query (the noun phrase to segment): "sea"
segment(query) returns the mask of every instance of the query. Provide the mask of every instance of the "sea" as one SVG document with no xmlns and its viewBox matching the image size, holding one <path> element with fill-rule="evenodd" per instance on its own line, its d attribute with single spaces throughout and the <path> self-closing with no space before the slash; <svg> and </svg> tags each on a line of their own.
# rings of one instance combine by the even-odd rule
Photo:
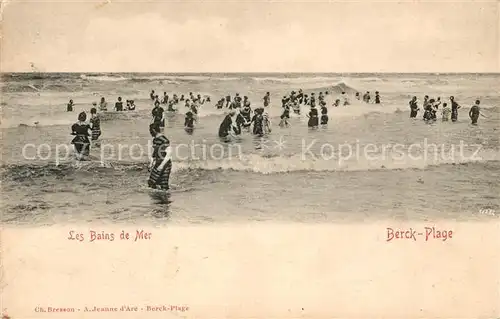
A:
<svg viewBox="0 0 500 319">
<path fill-rule="evenodd" d="M 498 218 L 500 210 L 500 167 L 499 136 L 500 74 L 308 74 L 286 73 L 246 74 L 72 73 L 2 73 L 1 78 L 1 222 L 13 226 L 25 226 L 96 222 L 108 223 L 201 224 L 236 222 L 367 223 L 387 219 L 395 221 L 478 220 Z M 165 136 L 170 140 L 173 151 L 173 168 L 168 192 L 152 190 L 147 187 L 148 169 L 151 141 L 149 129 L 153 104 L 149 96 L 152 89 L 161 97 L 164 93 L 188 96 L 190 92 L 211 98 L 201 106 L 195 130 L 190 134 L 184 130 L 185 107 L 181 104 L 166 115 Z M 215 108 L 215 102 L 226 95 L 247 96 L 253 108 L 262 106 L 265 93 L 270 92 L 271 104 L 267 109 L 273 129 L 267 136 L 257 137 L 246 131 L 224 142 L 218 138 L 219 125 L 229 111 Z M 108 102 L 108 112 L 100 112 L 102 133 L 99 146 L 91 146 L 91 161 L 76 162 L 71 144 L 71 127 L 80 112 L 89 110 L 103 96 Z M 309 94 L 327 92 L 329 123 L 316 129 L 307 128 L 307 109 L 303 108 L 300 115 L 292 113 L 288 127 L 279 127 L 282 96 L 300 89 Z M 425 95 L 449 104 L 450 95 L 461 105 L 457 122 L 442 121 L 440 110 L 436 122 L 424 122 L 422 109 L 414 120 L 409 118 L 409 100 L 416 95 L 420 108 Z M 136 110 L 119 112 L 110 110 L 118 98 L 135 101 Z M 362 94 L 380 92 L 381 104 L 367 104 L 354 98 L 355 91 Z M 471 125 L 468 111 L 478 98 L 481 103 L 481 116 L 477 125 Z M 331 105 L 343 91 L 350 97 L 351 105 Z M 74 112 L 66 112 L 66 105 L 71 98 L 75 102 Z"/>
</svg>

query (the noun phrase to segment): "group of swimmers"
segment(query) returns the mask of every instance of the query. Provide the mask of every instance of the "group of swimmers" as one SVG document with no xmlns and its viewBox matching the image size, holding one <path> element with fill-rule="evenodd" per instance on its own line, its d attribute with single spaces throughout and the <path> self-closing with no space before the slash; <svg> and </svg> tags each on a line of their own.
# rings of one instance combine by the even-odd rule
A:
<svg viewBox="0 0 500 319">
<path fill-rule="evenodd" d="M 290 110 L 299 115 L 301 114 L 301 106 L 308 106 L 310 109 L 307 117 L 309 118 L 308 123 L 308 127 L 315 128 L 321 125 L 327 125 L 328 121 L 328 104 L 327 99 L 329 99 L 329 91 L 321 92 L 316 96 L 314 92 L 309 95 L 305 94 L 301 89 L 297 92 L 293 91 L 288 95 L 283 96 L 282 103 L 283 112 L 279 119 L 281 119 L 280 126 L 283 127 L 288 127 L 288 120 L 290 117 Z M 342 92 L 340 96 L 332 104 L 333 107 L 346 106 L 351 104 L 348 94 L 346 92 Z M 366 92 L 362 99 L 366 103 L 370 103 L 371 98 L 369 92 Z M 380 104 L 380 96 L 378 90 L 375 94 L 375 104 Z M 360 92 L 356 92 L 355 97 L 357 100 L 361 100 Z"/>
<path fill-rule="evenodd" d="M 182 101 L 187 109 L 185 116 L 185 121 L 184 125 L 187 132 L 192 132 L 194 128 L 194 124 L 197 120 L 198 108 L 206 102 L 210 102 L 210 97 L 202 97 L 200 93 L 196 95 L 190 92 L 188 98 L 181 94 L 180 97 L 174 93 L 171 98 L 165 91 L 162 99 L 160 99 L 153 89 L 150 94 L 150 98 L 153 102 L 154 106 L 151 112 L 152 117 L 152 121 L 149 126 L 149 130 L 153 140 L 153 151 L 149 167 L 150 175 L 148 181 L 148 186 L 154 189 L 165 190 L 169 190 L 169 180 L 172 167 L 170 142 L 167 137 L 162 133 L 165 125 L 165 110 L 160 105 L 167 105 L 167 112 L 178 112 L 178 106 Z"/>
<path fill-rule="evenodd" d="M 262 99 L 263 107 L 252 109 L 248 96 L 241 96 L 237 92 L 234 97 L 228 95 L 219 99 L 215 104 L 216 109 L 228 108 L 230 111 L 220 125 L 218 135 L 222 138 L 226 138 L 230 135 L 240 135 L 243 129 L 249 130 L 253 124 L 252 133 L 261 136 L 271 131 L 271 124 L 268 113 L 264 110 L 271 105 L 271 94 L 267 91 Z M 210 97 L 190 92 L 187 96 L 183 94 L 174 94 L 170 97 L 165 91 L 161 100 L 154 90 L 151 90 L 149 96 L 154 105 L 151 112 L 152 118 L 152 123 L 161 128 L 165 126 L 165 112 L 179 112 L 179 105 L 183 101 L 186 109 L 184 125 L 186 132 L 192 133 L 197 119 L 199 108 L 206 102 L 210 102 Z M 314 128 L 328 123 L 328 112 L 326 98 L 329 94 L 329 91 L 322 92 L 316 97 L 315 93 L 305 94 L 301 88 L 298 92 L 292 91 L 289 95 L 285 95 L 282 100 L 283 112 L 281 116 L 280 127 L 289 127 L 290 110 L 300 115 L 302 106 L 309 106 L 310 110 L 308 114 L 308 126 Z M 340 96 L 333 102 L 331 106 L 351 105 L 347 92 L 342 92 Z M 363 97 L 363 102 L 370 103 L 371 98 L 370 92 L 366 92 Z M 374 103 L 380 104 L 380 96 L 378 90 L 375 94 Z M 355 98 L 361 100 L 360 92 L 356 92 Z M 160 105 L 168 105 L 166 110 Z"/>
<path fill-rule="evenodd" d="M 201 94 L 194 95 L 192 92 L 189 92 L 189 96 L 185 97 L 182 93 L 179 97 L 177 94 L 173 94 L 171 98 L 165 91 L 160 101 L 160 98 L 153 89 L 150 93 L 150 98 L 153 102 L 155 107 L 161 105 L 159 104 L 167 105 L 167 111 L 174 112 L 178 110 L 176 106 L 182 102 L 184 102 L 185 106 L 191 109 L 196 115 L 198 107 L 206 102 L 210 102 L 210 97 L 208 96 L 202 97 Z"/>
<path fill-rule="evenodd" d="M 242 107 L 250 107 L 250 102 L 248 98 L 248 96 L 244 96 L 242 100 L 241 96 L 237 92 L 233 100 L 230 95 L 227 95 L 224 99 L 224 97 L 217 101 L 216 105 L 214 106 L 218 109 L 226 108 L 231 109 L 238 109 Z M 267 92 L 265 97 L 264 98 L 264 107 L 265 107 L 269 106 L 270 102 L 270 94 L 271 93 Z"/>
<path fill-rule="evenodd" d="M 226 108 L 230 110 L 221 123 L 218 132 L 219 137 L 224 138 L 240 135 L 243 129 L 251 130 L 254 135 L 261 136 L 271 132 L 271 123 L 268 112 L 264 110 L 271 105 L 271 95 L 267 91 L 263 98 L 263 107 L 252 109 L 248 96 L 241 97 L 237 92 L 233 98 L 229 95 L 223 97 L 216 102 L 215 107 L 218 109 Z M 308 126 L 314 128 L 328 123 L 328 112 L 326 98 L 329 94 L 328 92 L 320 92 L 316 98 L 315 93 L 305 94 L 301 88 L 298 92 L 292 91 L 289 95 L 285 95 L 282 100 L 282 104 L 283 112 L 281 116 L 280 127 L 289 127 L 290 110 L 297 114 L 301 113 L 301 106 L 309 106 L 310 110 L 308 114 Z M 171 98 L 165 91 L 162 99 L 160 99 L 153 89 L 150 94 L 150 98 L 153 102 L 154 106 L 151 113 L 152 117 L 152 123 L 158 127 L 163 128 L 165 123 L 164 117 L 165 111 L 161 104 L 168 105 L 167 112 L 178 112 L 177 105 L 184 101 L 184 105 L 187 109 L 184 125 L 185 129 L 188 133 L 192 133 L 197 120 L 198 108 L 206 102 L 210 102 L 210 97 L 202 97 L 201 94 L 194 95 L 191 91 L 188 96 L 173 94 Z M 336 107 L 343 105 L 345 106 L 350 104 L 349 98 L 345 91 L 331 105 Z M 370 94 L 368 91 L 363 97 L 363 102 L 370 103 Z M 375 99 L 375 103 L 380 103 L 380 97 L 379 92 L 376 92 Z M 356 99 L 361 100 L 360 94 L 356 92 Z M 321 115 L 319 115 L 316 100 L 317 100 Z"/>
<path fill-rule="evenodd" d="M 440 97 L 433 99 L 426 95 L 423 101 L 423 108 L 424 112 L 423 116 L 423 120 L 427 122 L 436 121 L 437 119 L 437 114 L 442 103 L 441 115 L 442 117 L 442 121 L 449 121 L 451 116 L 451 122 L 456 122 L 458 119 L 458 111 L 461 107 L 455 100 L 454 96 L 449 97 L 451 108 L 445 101 L 443 104 Z M 476 100 L 474 105 L 471 108 L 469 112 L 469 116 L 471 120 L 471 124 L 476 125 L 478 121 L 480 115 L 485 116 L 480 113 L 480 100 Z M 409 101 L 410 111 L 410 118 L 416 118 L 417 114 L 420 109 L 417 102 L 417 97 L 415 96 Z"/>
<path fill-rule="evenodd" d="M 368 103 L 370 103 L 371 100 L 371 96 L 369 91 L 367 91 L 363 96 L 362 98 L 363 102 Z M 379 104 L 381 103 L 380 96 L 378 91 L 375 92 L 374 102 L 375 104 Z M 360 93 L 358 92 L 356 92 L 355 96 L 357 100 L 360 100 Z"/>
<path fill-rule="evenodd" d="M 270 94 L 268 91 L 263 100 L 264 100 L 263 107 L 258 107 L 252 110 L 250 101 L 248 96 L 241 97 L 237 92 L 233 98 L 229 95 L 219 100 L 218 101 L 215 106 L 218 109 L 225 107 L 230 110 L 229 114 L 225 116 L 219 127 L 218 136 L 225 139 L 231 136 L 237 136 L 241 134 L 243 128 L 250 132 L 250 128 L 253 124 L 252 133 L 255 135 L 262 136 L 271 132 L 271 124 L 268 112 L 265 111 L 265 107 L 270 106 Z"/>
<path fill-rule="evenodd" d="M 134 111 L 136 108 L 134 100 L 126 100 L 126 106 L 124 109 L 122 98 L 120 97 L 119 96 L 115 104 L 114 110 L 117 111 Z M 99 105 L 99 110 L 103 112 L 108 110 L 107 106 L 108 104 L 104 97 L 101 97 L 101 99 Z M 67 105 L 67 112 L 72 112 L 74 108 L 75 105 L 72 99 L 70 99 L 68 104 Z M 93 102 L 94 106 L 97 104 Z"/>
<path fill-rule="evenodd" d="M 89 123 L 86 123 L 88 113 L 84 112 L 79 113 L 77 122 L 72 125 L 71 130 L 72 130 L 71 135 L 75 136 L 71 142 L 75 147 L 77 159 L 80 160 L 84 160 L 89 156 L 91 144 L 93 144 L 97 147 L 101 146 L 99 145 L 98 140 L 102 133 L 101 129 L 100 118 L 97 113 L 97 103 L 93 101 L 90 111 L 90 118 Z M 123 110 L 132 111 L 136 109 L 134 100 L 126 100 L 126 107 L 124 110 L 122 98 L 118 97 L 114 110 L 119 111 L 125 111 Z M 99 104 L 99 111 L 107 111 L 107 103 L 104 97 L 102 97 Z M 72 113 L 74 105 L 72 98 L 67 105 L 67 111 Z M 90 136 L 91 140 L 88 140 Z"/>
<path fill-rule="evenodd" d="M 184 101 L 184 106 L 186 107 L 187 111 L 185 115 L 185 127 L 187 132 L 192 132 L 194 128 L 194 125 L 197 120 L 198 108 L 206 102 L 210 102 L 210 97 L 202 97 L 201 94 L 194 95 L 191 91 L 187 99 L 184 95 L 177 96 L 179 95 L 175 94 L 170 98 L 168 94 L 165 91 L 161 102 L 158 95 L 155 95 L 155 91 L 153 89 L 150 94 L 150 98 L 153 102 L 154 106 L 151 112 L 152 118 L 152 124 L 163 129 L 165 122 L 165 109 L 160 105 L 168 105 L 167 112 L 177 112 L 179 103 Z"/>
<path fill-rule="evenodd" d="M 148 182 L 149 187 L 165 190 L 169 188 L 169 179 L 172 166 L 170 142 L 163 133 L 166 112 L 160 105 L 168 105 L 167 111 L 177 112 L 179 103 L 183 102 L 186 109 L 184 127 L 187 132 L 192 132 L 196 123 L 199 107 L 205 103 L 210 101 L 210 97 L 203 97 L 199 94 L 190 93 L 187 97 L 175 94 L 171 97 L 165 92 L 161 101 L 153 89 L 150 96 L 154 106 L 151 112 L 152 120 L 148 128 L 153 139 L 153 155 L 150 161 L 150 176 Z M 233 98 L 229 95 L 217 101 L 215 107 L 219 109 L 226 108 L 230 110 L 220 124 L 218 134 L 221 139 L 226 140 L 232 136 L 239 136 L 245 130 L 256 136 L 262 136 L 271 132 L 271 123 L 267 109 L 271 102 L 271 94 L 267 91 L 262 100 L 263 106 L 252 109 L 248 96 L 241 97 L 237 92 Z M 280 117 L 280 127 L 289 127 L 288 119 L 292 110 L 295 114 L 301 114 L 301 107 L 309 106 L 308 119 L 308 127 L 313 128 L 328 124 L 328 106 L 331 94 L 327 91 L 323 92 L 306 94 L 301 89 L 297 92 L 292 91 L 281 99 L 283 112 Z M 101 134 L 100 120 L 97 114 L 97 105 L 94 101 L 90 114 L 90 123 L 86 124 L 87 114 L 83 112 L 79 114 L 77 123 L 73 124 L 71 134 L 75 136 L 71 142 L 75 147 L 78 159 L 82 159 L 89 155 L 91 142 L 88 136 L 97 145 L 97 141 Z M 451 95 L 450 99 L 451 109 L 447 103 L 442 103 L 440 98 L 434 99 L 425 96 L 423 101 L 424 121 L 436 121 L 437 113 L 442 104 L 442 121 L 448 121 L 450 117 L 453 122 L 457 121 L 459 105 Z M 379 92 L 375 92 L 375 100 L 371 102 L 370 92 L 366 92 L 362 97 L 356 92 L 355 98 L 366 103 L 380 104 L 380 97 Z M 468 113 L 473 125 L 477 123 L 480 113 L 480 101 L 476 100 L 475 104 Z M 331 106 L 337 107 L 350 105 L 349 96 L 343 91 L 339 98 L 335 99 Z M 415 118 L 419 110 L 416 96 L 410 100 L 410 117 Z M 98 107 L 102 111 L 107 111 L 107 103 L 103 97 Z M 114 108 L 118 111 L 124 110 L 119 97 Z M 127 101 L 127 110 L 130 105 L 135 109 L 133 101 Z M 74 105 L 72 99 L 69 104 Z"/>
<path fill-rule="evenodd" d="M 249 128 L 253 124 L 252 134 L 259 136 L 265 135 L 271 131 L 271 124 L 268 113 L 264 110 L 270 106 L 271 96 L 267 91 L 263 98 L 263 107 L 259 107 L 252 111 L 250 100 L 245 95 L 242 99 L 238 92 L 232 100 L 230 94 L 224 98 L 219 99 L 216 104 L 217 109 L 227 108 L 231 111 L 224 119 L 219 128 L 219 137 L 226 138 L 230 135 L 240 135 L 243 128 Z M 296 114 L 301 115 L 301 107 L 308 106 L 310 109 L 308 115 L 308 127 L 312 128 L 316 128 L 320 125 L 327 125 L 328 121 L 327 97 L 329 96 L 329 91 L 321 92 L 316 96 L 315 93 L 305 94 L 301 88 L 298 92 L 292 91 L 281 99 L 283 111 L 280 117 L 279 127 L 289 127 L 290 110 Z M 345 106 L 350 105 L 349 97 L 346 92 L 342 92 L 340 96 L 331 105 L 337 107 L 341 105 Z M 366 103 L 370 103 L 370 96 L 368 91 L 363 98 Z M 380 97 L 379 92 L 376 92 L 375 103 L 380 104 Z M 360 94 L 356 92 L 356 99 L 361 100 Z"/>
<path fill-rule="evenodd" d="M 225 117 L 219 127 L 218 133 L 219 137 L 225 139 L 231 136 L 237 136 L 242 133 L 242 129 L 246 129 L 249 131 L 253 123 L 252 133 L 258 136 L 262 136 L 271 132 L 271 124 L 269 114 L 265 111 L 264 107 L 258 107 L 252 111 L 249 104 L 240 109 L 238 108 L 232 109 Z"/>
</svg>

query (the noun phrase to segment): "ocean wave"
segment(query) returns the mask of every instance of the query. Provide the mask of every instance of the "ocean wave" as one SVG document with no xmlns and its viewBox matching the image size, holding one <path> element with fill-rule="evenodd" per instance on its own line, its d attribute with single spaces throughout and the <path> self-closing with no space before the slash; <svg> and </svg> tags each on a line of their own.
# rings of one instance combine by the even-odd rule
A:
<svg viewBox="0 0 500 319">
<path fill-rule="evenodd" d="M 368 159 L 363 160 L 357 159 L 342 161 L 338 159 L 332 159 L 302 158 L 302 155 L 265 157 L 255 154 L 243 155 L 237 158 L 201 161 L 173 161 L 173 174 L 186 175 L 192 170 L 219 171 L 232 171 L 247 172 L 266 175 L 299 172 L 338 172 L 425 169 L 432 166 L 453 165 L 465 165 L 475 163 L 500 162 L 500 151 L 491 149 L 487 149 L 475 154 L 469 154 L 461 159 L 437 159 L 417 160 L 408 158 L 397 160 L 390 158 L 382 158 L 378 160 Z M 21 180 L 49 175 L 62 176 L 71 171 L 84 171 L 89 172 L 106 170 L 129 171 L 140 171 L 147 175 L 148 164 L 141 162 L 130 163 L 124 162 L 110 162 L 90 161 L 86 162 L 72 161 L 57 164 L 53 163 L 35 164 L 11 164 L 0 167 L 4 179 Z"/>
<path fill-rule="evenodd" d="M 0 124 L 0 128 L 30 127 L 38 127 L 55 126 L 70 125 L 75 123 L 75 118 L 74 114 L 69 113 L 72 115 L 71 118 L 69 116 L 63 117 L 64 116 L 54 117 L 35 117 L 20 119 L 19 118 L 1 119 Z"/>
<path fill-rule="evenodd" d="M 0 119 L 0 128 L 29 127 L 42 127 L 51 126 L 70 125 L 75 123 L 77 112 L 63 112 L 58 114 L 25 118 L 6 118 Z M 126 111 L 118 112 L 112 111 L 99 113 L 102 122 L 117 120 L 131 120 L 139 118 L 150 118 L 151 116 L 149 110 L 138 110 L 136 111 Z"/>
<path fill-rule="evenodd" d="M 112 82 L 116 82 L 130 80 L 130 78 L 121 76 L 122 75 L 89 75 L 84 74 L 80 75 L 81 80 L 95 81 Z"/>
<path fill-rule="evenodd" d="M 74 86 L 63 84 L 47 84 L 49 85 L 44 85 L 41 89 L 41 90 L 46 91 L 68 92 L 77 92 L 81 91 L 81 87 L 73 85 Z"/>
<path fill-rule="evenodd" d="M 81 90 L 81 87 L 62 83 L 55 83 L 47 84 L 46 82 L 30 84 L 26 84 L 24 83 L 11 83 L 2 86 L 2 92 L 9 93 L 40 93 L 49 91 L 58 92 L 76 92 Z"/>
<path fill-rule="evenodd" d="M 322 82 L 335 82 L 339 80 L 339 76 L 324 77 L 326 76 L 316 76 L 314 77 L 252 77 L 251 79 L 257 82 L 264 84 L 288 84 L 286 83 L 295 84 L 302 84 Z"/>
<path fill-rule="evenodd" d="M 66 73 L 48 73 L 30 72 L 25 73 L 2 73 L 1 76 L 2 81 L 20 81 L 41 80 L 55 80 L 72 77 Z"/>
<path fill-rule="evenodd" d="M 350 96 L 351 98 L 354 97 L 355 93 L 359 92 L 359 90 L 358 90 L 352 86 L 349 85 L 344 82 L 340 82 L 336 84 L 328 86 L 324 86 L 312 89 L 306 90 L 304 91 L 309 92 L 313 92 L 320 91 L 322 92 L 326 91 L 330 94 L 340 94 L 344 92 Z"/>
<path fill-rule="evenodd" d="M 302 154 L 295 155 L 287 157 L 281 156 L 269 157 L 265 157 L 255 154 L 245 155 L 240 158 L 217 160 L 212 160 L 200 162 L 181 162 L 175 163 L 174 170 L 198 169 L 211 170 L 227 170 L 244 171 L 264 174 L 285 173 L 299 171 L 327 171 L 331 172 L 340 171 L 360 171 L 383 170 L 424 169 L 430 166 L 457 164 L 463 164 L 477 162 L 500 161 L 500 152 L 493 150 L 485 150 L 474 156 L 471 154 L 462 158 L 435 160 L 434 158 L 426 160 L 415 160 L 408 157 L 404 159 L 397 160 L 387 157 L 383 157 L 377 160 L 369 159 L 349 159 L 344 161 L 339 158 L 330 159 L 312 158 L 303 158 Z"/>
<path fill-rule="evenodd" d="M 390 80 L 386 79 L 385 79 L 377 77 L 366 77 L 362 78 L 364 80 L 362 81 L 371 82 L 387 82 Z"/>
<path fill-rule="evenodd" d="M 43 88 L 44 87 L 40 85 L 22 84 L 15 85 L 11 84 L 12 85 L 6 85 L 2 86 L 2 92 L 7 93 L 35 93 L 40 92 Z"/>
<path fill-rule="evenodd" d="M 126 81 L 138 83 L 156 82 L 160 82 L 163 84 L 182 85 L 180 84 L 197 84 L 206 81 L 211 80 L 228 81 L 232 80 L 236 81 L 240 79 L 236 77 L 231 78 L 219 77 L 187 75 L 121 75 L 117 74 L 105 75 L 99 74 L 91 75 L 83 74 L 79 76 L 81 80 L 89 82 L 124 82 Z"/>
</svg>

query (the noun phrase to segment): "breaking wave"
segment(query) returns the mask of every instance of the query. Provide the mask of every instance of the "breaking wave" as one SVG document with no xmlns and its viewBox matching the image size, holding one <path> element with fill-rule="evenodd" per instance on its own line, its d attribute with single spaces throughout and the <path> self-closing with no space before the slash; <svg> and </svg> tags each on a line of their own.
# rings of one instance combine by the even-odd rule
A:
<svg viewBox="0 0 500 319">
<path fill-rule="evenodd" d="M 93 81 L 112 82 L 125 81 L 131 79 L 129 78 L 117 75 L 87 75 L 83 74 L 79 76 L 82 80 Z"/>
<path fill-rule="evenodd" d="M 14 118 L 0 119 L 0 128 L 27 127 L 53 126 L 64 125 L 72 125 L 75 121 L 75 116 L 72 112 L 70 113 L 65 113 L 61 115 L 57 116 L 42 116 L 26 118 Z"/>
<path fill-rule="evenodd" d="M 228 159 L 200 161 L 173 161 L 173 174 L 186 175 L 192 170 L 217 171 L 235 171 L 262 174 L 276 174 L 294 172 L 330 172 L 363 171 L 399 170 L 416 169 L 424 169 L 432 166 L 451 165 L 466 165 L 474 163 L 500 162 L 500 154 L 498 150 L 487 149 L 475 154 L 469 154 L 461 159 L 439 159 L 415 160 L 408 157 L 398 160 L 386 157 L 378 160 L 368 159 L 350 159 L 343 161 L 336 158 L 332 159 L 302 158 L 302 155 L 266 157 L 255 154 L 242 155 L 241 157 Z M 148 174 L 148 164 L 143 162 L 104 162 L 96 161 L 80 162 L 71 160 L 57 164 L 53 163 L 23 164 L 8 164 L 1 167 L 3 178 L 15 180 L 20 180 L 45 176 L 63 176 L 69 172 L 78 171 L 92 172 L 106 170 L 131 171 L 139 171 Z"/>
</svg>

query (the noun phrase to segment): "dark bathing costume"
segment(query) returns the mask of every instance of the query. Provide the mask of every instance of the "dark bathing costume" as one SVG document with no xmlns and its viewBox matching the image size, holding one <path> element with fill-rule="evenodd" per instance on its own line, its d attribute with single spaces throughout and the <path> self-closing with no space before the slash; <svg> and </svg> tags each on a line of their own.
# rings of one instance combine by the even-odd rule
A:
<svg viewBox="0 0 500 319">
<path fill-rule="evenodd" d="M 410 118 L 415 118 L 417 116 L 418 110 L 417 102 L 412 100 L 409 103 L 411 111 L 410 116 Z"/>
<path fill-rule="evenodd" d="M 265 107 L 269 106 L 269 102 L 270 98 L 269 95 L 266 94 L 264 98 L 264 105 Z"/>
<path fill-rule="evenodd" d="M 478 119 L 480 114 L 480 110 L 478 105 L 473 105 L 470 110 L 469 113 L 471 120 L 471 124 L 477 124 Z"/>
<path fill-rule="evenodd" d="M 250 106 L 246 106 L 241 109 L 240 114 L 248 123 L 251 121 L 251 110 Z"/>
<path fill-rule="evenodd" d="M 326 125 L 328 122 L 328 117 L 327 112 L 328 114 L 327 107 L 324 105 L 322 105 L 321 108 L 321 121 L 320 119 L 321 125 Z"/>
<path fill-rule="evenodd" d="M 423 119 L 426 121 L 434 120 L 436 119 L 434 110 L 433 110 L 431 105 L 429 104 L 428 103 L 424 112 Z"/>
<path fill-rule="evenodd" d="M 451 100 L 451 120 L 454 122 L 458 120 L 458 103 L 453 100 L 452 102 Z"/>
<path fill-rule="evenodd" d="M 184 126 L 191 129 L 194 127 L 194 116 L 192 112 L 190 111 L 189 110 L 186 114 Z"/>
<path fill-rule="evenodd" d="M 241 128 L 244 127 L 246 128 L 250 126 L 250 121 L 245 118 L 242 114 L 238 114 L 236 117 L 236 126 L 234 129 L 234 131 L 236 135 L 240 135 L 241 133 Z"/>
<path fill-rule="evenodd" d="M 159 106 L 155 106 L 152 111 L 153 121 L 153 123 L 161 127 L 162 125 L 163 127 L 163 121 L 162 121 L 164 110 Z"/>
<path fill-rule="evenodd" d="M 166 163 L 162 170 L 158 170 L 158 166 L 162 163 L 166 155 L 166 150 L 170 143 L 168 139 L 163 135 L 161 135 L 153 138 L 153 155 L 154 161 L 153 168 L 150 175 L 148 182 L 149 187 L 153 188 L 157 188 L 159 187 L 164 190 L 169 190 L 169 179 L 172 167 L 172 161 L 170 160 Z"/>
<path fill-rule="evenodd" d="M 308 127 L 317 127 L 318 125 L 318 112 L 316 108 L 311 108 L 310 112 L 309 113 Z"/>
<path fill-rule="evenodd" d="M 123 102 L 121 101 L 119 101 L 115 103 L 116 112 L 117 111 L 123 111 Z"/>
<path fill-rule="evenodd" d="M 72 132 L 71 134 L 75 136 L 71 142 L 71 144 L 74 144 L 77 153 L 84 156 L 88 156 L 90 152 L 90 144 L 89 135 L 88 131 L 91 129 L 90 125 L 83 122 L 78 122 L 72 125 Z"/>
<path fill-rule="evenodd" d="M 134 101 L 130 101 L 130 106 L 129 104 L 128 110 L 132 111 L 135 110 L 135 103 Z"/>
<path fill-rule="evenodd" d="M 99 138 L 101 134 L 100 123 L 100 118 L 96 115 L 95 114 L 93 118 L 92 116 L 90 120 L 91 128 L 92 140 L 94 141 L 98 139 Z"/>
<path fill-rule="evenodd" d="M 229 135 L 229 131 L 231 128 L 232 124 L 232 120 L 231 115 L 228 114 L 224 119 L 221 124 L 219 128 L 219 134 L 218 132 L 219 137 L 224 138 L 228 136 Z"/>
<path fill-rule="evenodd" d="M 252 121 L 254 123 L 253 128 L 253 134 L 256 135 L 263 135 L 264 133 L 264 128 L 263 124 L 264 118 L 261 110 L 259 109 L 254 113 L 257 113 L 253 116 Z"/>
</svg>

